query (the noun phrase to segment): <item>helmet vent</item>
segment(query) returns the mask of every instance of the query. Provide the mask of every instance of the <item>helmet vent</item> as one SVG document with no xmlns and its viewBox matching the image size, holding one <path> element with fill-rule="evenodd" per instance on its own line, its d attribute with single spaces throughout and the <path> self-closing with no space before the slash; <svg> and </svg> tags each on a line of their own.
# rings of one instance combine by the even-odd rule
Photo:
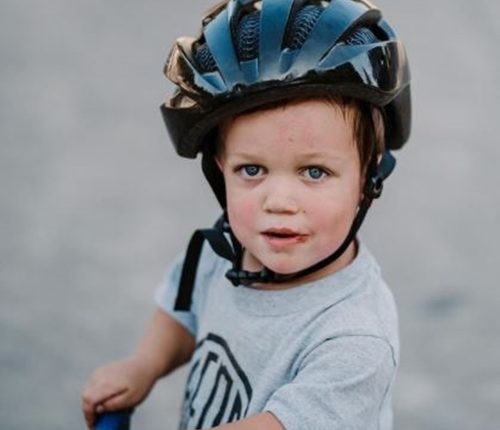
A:
<svg viewBox="0 0 500 430">
<path fill-rule="evenodd" d="M 254 7 L 247 13 L 242 15 L 235 27 L 236 53 L 239 61 L 249 61 L 258 57 L 259 53 L 260 18 L 260 11 L 258 7 Z M 293 50 L 297 50 L 302 47 L 312 31 L 325 7 L 328 3 L 324 1 L 319 3 L 307 4 L 297 11 L 285 35 L 284 42 L 284 47 Z M 348 45 L 359 45 L 370 44 L 380 42 L 383 38 L 378 37 L 373 30 L 367 27 L 359 27 L 345 34 L 339 42 Z M 207 45 L 202 38 L 193 48 L 193 56 L 202 73 L 210 73 L 218 70 L 217 65 Z"/>
<path fill-rule="evenodd" d="M 360 45 L 376 43 L 381 40 L 375 35 L 373 31 L 366 27 L 361 27 L 363 28 L 358 28 L 348 33 L 342 38 L 340 42 L 349 45 Z"/>
<path fill-rule="evenodd" d="M 260 11 L 256 11 L 251 13 L 244 15 L 239 22 L 237 33 L 237 54 L 240 61 L 248 61 L 258 57 L 260 26 Z"/>
<path fill-rule="evenodd" d="M 236 37 L 232 38 L 236 40 L 236 53 L 239 61 L 248 61 L 258 57 L 259 47 L 260 21 L 260 11 L 259 9 L 260 3 L 253 11 L 242 16 L 235 29 Z M 208 73 L 218 71 L 217 65 L 206 43 L 202 40 L 193 47 L 193 56 L 202 73 Z"/>
<path fill-rule="evenodd" d="M 208 73 L 213 72 L 217 70 L 217 66 L 215 61 L 206 43 L 197 43 L 193 48 L 193 54 L 195 60 L 199 66 L 202 73 Z"/>
<path fill-rule="evenodd" d="M 285 37 L 284 46 L 292 50 L 300 49 L 307 39 L 307 38 L 317 22 L 325 7 L 310 4 L 301 8 L 296 14 L 290 29 Z"/>
</svg>

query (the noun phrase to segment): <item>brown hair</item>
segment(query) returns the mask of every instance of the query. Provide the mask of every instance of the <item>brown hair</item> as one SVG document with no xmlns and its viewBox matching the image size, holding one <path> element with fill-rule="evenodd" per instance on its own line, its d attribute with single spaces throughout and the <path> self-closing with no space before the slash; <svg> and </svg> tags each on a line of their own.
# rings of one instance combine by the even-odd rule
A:
<svg viewBox="0 0 500 430">
<path fill-rule="evenodd" d="M 369 166 L 370 162 L 384 151 L 385 147 L 385 138 L 384 121 L 381 110 L 368 103 L 357 99 L 328 94 L 323 96 L 317 96 L 305 97 L 282 100 L 266 104 L 244 112 L 244 114 L 284 107 L 305 101 L 312 100 L 318 100 L 340 109 L 344 117 L 352 126 L 353 138 L 357 147 L 360 161 L 361 171 L 364 176 Z M 216 154 L 221 156 L 221 151 L 223 151 L 228 121 L 226 120 L 219 125 L 216 142 Z"/>
</svg>

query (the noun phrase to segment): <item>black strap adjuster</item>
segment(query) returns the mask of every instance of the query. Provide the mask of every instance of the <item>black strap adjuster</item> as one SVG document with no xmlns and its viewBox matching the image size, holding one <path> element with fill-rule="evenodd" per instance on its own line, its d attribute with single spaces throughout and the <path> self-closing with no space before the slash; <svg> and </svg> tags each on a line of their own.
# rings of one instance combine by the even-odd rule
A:
<svg viewBox="0 0 500 430">
<path fill-rule="evenodd" d="M 367 178 L 364 189 L 365 196 L 371 199 L 376 199 L 380 197 L 382 193 L 383 189 L 383 183 L 386 178 L 391 174 L 394 169 L 396 164 L 396 160 L 390 152 L 391 151 L 384 151 L 381 158 L 380 162 L 376 167 L 369 178 Z"/>
</svg>

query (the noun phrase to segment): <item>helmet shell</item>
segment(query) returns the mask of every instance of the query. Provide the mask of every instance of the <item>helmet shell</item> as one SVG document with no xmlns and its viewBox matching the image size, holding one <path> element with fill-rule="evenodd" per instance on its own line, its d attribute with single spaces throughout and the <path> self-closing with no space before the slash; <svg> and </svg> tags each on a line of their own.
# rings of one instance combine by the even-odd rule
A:
<svg viewBox="0 0 500 430">
<path fill-rule="evenodd" d="M 384 113 L 387 149 L 399 149 L 408 139 L 411 126 L 410 72 L 404 47 L 376 7 L 364 0 L 303 1 L 293 0 L 263 0 L 259 1 L 229 0 L 218 5 L 203 18 L 201 36 L 197 38 L 181 38 L 176 41 L 165 67 L 165 75 L 178 86 L 174 96 L 160 107 L 173 143 L 179 155 L 193 159 L 200 152 L 208 133 L 224 118 L 267 103 L 295 97 L 331 94 L 361 99 L 379 107 Z M 360 29 L 368 29 L 375 37 L 366 41 L 358 40 L 353 43 L 348 38 Z M 209 68 L 199 60 L 208 57 Z M 241 40 L 250 34 L 254 40 Z M 250 26 L 248 16 L 253 18 Z"/>
</svg>

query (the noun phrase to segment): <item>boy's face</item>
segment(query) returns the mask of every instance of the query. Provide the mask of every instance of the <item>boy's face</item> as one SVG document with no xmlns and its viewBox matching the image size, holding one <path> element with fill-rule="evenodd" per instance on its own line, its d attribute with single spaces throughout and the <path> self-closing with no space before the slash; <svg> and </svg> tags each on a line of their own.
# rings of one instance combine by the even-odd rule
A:
<svg viewBox="0 0 500 430">
<path fill-rule="evenodd" d="M 344 113 L 338 108 L 321 101 L 312 100 L 293 103 L 282 107 L 242 115 L 225 124 L 224 144 L 217 161 L 223 173 L 226 188 L 228 215 L 233 232 L 246 250 L 242 266 L 247 270 L 260 270 L 263 265 L 279 273 L 292 273 L 308 267 L 327 257 L 339 247 L 347 235 L 355 215 L 361 195 L 361 173 L 359 157 L 353 137 L 350 115 Z M 354 256 L 354 243 L 342 256 L 326 268 L 313 274 L 308 280 L 315 279 L 338 270 L 348 264 Z"/>
</svg>

